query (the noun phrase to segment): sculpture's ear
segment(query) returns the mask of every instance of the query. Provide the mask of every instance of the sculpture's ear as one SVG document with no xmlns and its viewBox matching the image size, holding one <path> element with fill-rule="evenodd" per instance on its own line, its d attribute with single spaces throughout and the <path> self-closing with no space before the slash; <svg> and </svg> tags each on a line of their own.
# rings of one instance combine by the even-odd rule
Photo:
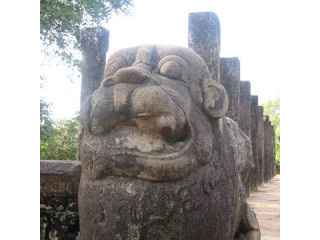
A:
<svg viewBox="0 0 320 240">
<path fill-rule="evenodd" d="M 225 89 L 222 85 L 211 79 L 207 78 L 202 81 L 202 85 L 204 100 L 204 107 L 206 111 L 207 114 L 211 117 L 216 119 L 222 117 L 226 114 L 228 106 L 228 96 Z"/>
</svg>

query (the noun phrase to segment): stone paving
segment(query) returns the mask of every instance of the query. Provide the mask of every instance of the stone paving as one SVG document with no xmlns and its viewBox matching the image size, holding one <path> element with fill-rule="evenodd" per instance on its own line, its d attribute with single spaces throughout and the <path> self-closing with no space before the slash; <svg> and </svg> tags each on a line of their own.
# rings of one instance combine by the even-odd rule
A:
<svg viewBox="0 0 320 240">
<path fill-rule="evenodd" d="M 255 212 L 259 222 L 261 233 L 261 240 L 280 240 L 280 175 L 276 175 L 276 176 L 266 183 L 260 186 L 257 192 L 252 192 L 248 201 L 251 207 Z"/>
</svg>

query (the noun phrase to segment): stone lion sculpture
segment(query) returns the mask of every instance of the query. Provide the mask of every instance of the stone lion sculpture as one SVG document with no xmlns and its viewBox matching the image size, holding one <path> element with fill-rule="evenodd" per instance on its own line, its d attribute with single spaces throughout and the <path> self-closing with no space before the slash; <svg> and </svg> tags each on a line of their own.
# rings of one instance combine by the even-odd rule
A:
<svg viewBox="0 0 320 240">
<path fill-rule="evenodd" d="M 251 146 L 248 138 L 231 119 L 224 117 L 228 104 L 228 98 L 224 87 L 210 78 L 210 74 L 206 65 L 199 55 L 188 49 L 174 46 L 141 46 L 118 51 L 111 56 L 106 65 L 104 77 L 100 87 L 86 99 L 82 108 L 80 120 L 79 157 L 82 163 L 82 173 L 79 190 L 80 240 L 103 239 L 241 239 L 260 239 L 259 226 L 254 213 L 247 204 L 244 189 L 240 179 L 240 172 L 250 159 Z"/>
</svg>

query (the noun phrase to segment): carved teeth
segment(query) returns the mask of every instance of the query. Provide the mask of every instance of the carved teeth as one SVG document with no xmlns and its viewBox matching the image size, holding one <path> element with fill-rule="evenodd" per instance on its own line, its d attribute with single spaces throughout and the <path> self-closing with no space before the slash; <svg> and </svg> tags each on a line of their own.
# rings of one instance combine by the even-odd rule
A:
<svg viewBox="0 0 320 240">
<path fill-rule="evenodd" d="M 176 121 L 174 117 L 169 115 L 164 115 L 160 117 L 159 117 L 156 123 L 156 127 L 160 134 L 161 134 L 165 137 L 172 137 L 176 128 Z"/>
<path fill-rule="evenodd" d="M 147 113 L 140 113 L 135 116 L 137 117 L 150 117 L 151 115 Z"/>
</svg>

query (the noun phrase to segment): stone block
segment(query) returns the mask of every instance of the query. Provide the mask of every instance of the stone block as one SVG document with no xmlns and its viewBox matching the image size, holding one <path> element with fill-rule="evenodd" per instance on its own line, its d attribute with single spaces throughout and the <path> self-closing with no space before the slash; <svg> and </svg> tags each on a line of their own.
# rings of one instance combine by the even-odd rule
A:
<svg viewBox="0 0 320 240">
<path fill-rule="evenodd" d="M 96 28 L 92 27 L 90 28 L 86 28 L 81 30 L 80 41 L 81 45 L 82 57 L 83 57 L 81 69 L 82 76 L 81 89 L 81 95 L 80 104 L 82 104 L 86 97 L 93 93 L 93 91 L 99 87 L 103 77 L 106 60 L 106 52 L 108 51 L 109 41 L 109 32 L 107 29 L 100 27 Z"/>
<path fill-rule="evenodd" d="M 251 137 L 251 83 L 248 81 L 240 81 L 240 92 L 239 111 L 239 117 L 240 121 L 239 122 L 239 126 L 250 139 Z"/>
<path fill-rule="evenodd" d="M 212 12 L 199 12 L 195 13 L 189 13 L 188 34 L 188 47 L 200 55 L 207 65 L 209 71 L 210 71 L 212 79 L 218 82 L 220 81 L 220 23 L 217 15 Z"/>
<path fill-rule="evenodd" d="M 61 197 L 65 198 L 70 197 L 77 197 L 81 172 L 81 163 L 78 161 L 51 160 L 50 160 L 40 160 L 40 195 L 44 197 Z"/>
<path fill-rule="evenodd" d="M 232 119 L 237 123 L 239 123 L 239 116 L 240 94 L 240 62 L 238 58 L 221 58 L 220 63 L 220 77 L 221 83 L 225 88 L 228 94 L 229 103 L 228 106 L 228 110 L 226 116 L 231 118 Z"/>
<path fill-rule="evenodd" d="M 264 118 L 264 171 L 264 178 L 265 182 L 269 181 L 271 177 L 270 176 L 270 148 L 271 148 L 270 144 L 271 138 L 271 134 L 270 129 L 271 131 L 271 126 L 268 115 L 267 117 L 266 115 Z"/>
<path fill-rule="evenodd" d="M 251 181 L 250 179 L 251 192 L 256 191 L 257 191 L 259 185 L 258 180 L 258 169 L 260 169 L 259 163 L 258 158 L 259 160 L 258 147 L 258 96 L 251 96 L 251 136 L 253 155 L 254 163 L 255 167 L 251 174 L 250 175 Z"/>
<path fill-rule="evenodd" d="M 262 106 L 258 106 L 258 120 L 257 118 L 258 124 L 257 132 L 258 146 L 258 163 L 259 161 L 258 168 L 258 181 L 259 185 L 263 184 L 264 182 L 264 140 L 264 123 L 263 108 Z"/>
<path fill-rule="evenodd" d="M 42 160 L 40 163 L 40 240 L 56 239 L 75 240 L 79 230 L 78 199 L 78 191 L 81 172 L 81 163 L 77 161 L 47 160 Z"/>
</svg>

